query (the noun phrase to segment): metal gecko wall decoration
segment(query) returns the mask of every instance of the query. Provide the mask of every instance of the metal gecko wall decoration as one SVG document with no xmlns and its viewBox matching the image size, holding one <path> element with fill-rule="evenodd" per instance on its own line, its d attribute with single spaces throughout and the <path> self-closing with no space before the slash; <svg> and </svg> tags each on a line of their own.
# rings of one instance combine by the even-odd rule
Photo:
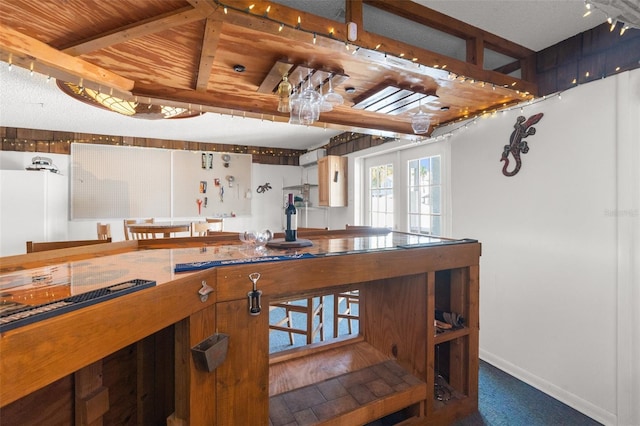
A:
<svg viewBox="0 0 640 426">
<path fill-rule="evenodd" d="M 502 172 L 505 176 L 510 177 L 518 173 L 522 165 L 521 158 L 521 154 L 526 154 L 529 150 L 528 142 L 523 139 L 536 133 L 536 129 L 532 126 L 540 121 L 543 116 L 543 112 L 532 116 L 527 119 L 523 116 L 518 117 L 514 126 L 514 130 L 511 135 L 509 145 L 505 145 L 500 161 L 504 163 L 502 170 Z M 511 154 L 516 163 L 514 169 L 510 171 L 507 170 L 510 162 L 508 157 Z"/>
</svg>

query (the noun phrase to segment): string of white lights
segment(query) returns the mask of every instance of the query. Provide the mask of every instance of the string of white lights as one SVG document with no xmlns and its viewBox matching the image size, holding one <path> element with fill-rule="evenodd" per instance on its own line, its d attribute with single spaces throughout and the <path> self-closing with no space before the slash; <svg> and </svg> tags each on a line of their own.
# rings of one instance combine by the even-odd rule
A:
<svg viewBox="0 0 640 426">
<path fill-rule="evenodd" d="M 605 16 L 607 21 L 610 26 L 610 32 L 614 31 L 619 23 L 621 23 L 620 32 L 620 37 L 632 26 L 628 23 L 622 22 L 616 17 L 611 16 L 611 14 L 605 10 L 595 2 L 591 0 L 585 0 L 585 7 L 586 11 L 584 12 L 583 17 L 587 18 L 586 17 L 592 14 L 593 11 L 597 11 L 601 13 Z"/>
</svg>

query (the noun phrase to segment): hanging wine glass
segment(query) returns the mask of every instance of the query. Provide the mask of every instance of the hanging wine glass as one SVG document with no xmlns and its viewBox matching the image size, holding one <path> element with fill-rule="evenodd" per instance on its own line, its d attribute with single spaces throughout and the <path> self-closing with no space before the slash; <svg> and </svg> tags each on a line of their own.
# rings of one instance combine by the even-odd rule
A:
<svg viewBox="0 0 640 426">
<path fill-rule="evenodd" d="M 304 125 L 310 125 L 319 118 L 319 101 L 320 96 L 313 88 L 311 84 L 311 71 L 308 73 L 307 84 L 300 94 L 300 108 L 299 115 L 300 123 Z"/>
<path fill-rule="evenodd" d="M 333 90 L 332 81 L 335 74 L 332 73 L 329 79 L 329 88 L 328 92 L 324 95 L 324 101 L 329 103 L 333 105 L 333 106 L 337 105 L 341 105 L 345 102 L 342 96 Z"/>
<path fill-rule="evenodd" d="M 293 92 L 289 99 L 290 111 L 290 115 L 289 124 L 301 124 L 299 116 L 300 110 L 300 85 L 293 87 Z"/>
<path fill-rule="evenodd" d="M 419 111 L 412 116 L 411 121 L 411 125 L 413 130 L 415 134 L 423 134 L 427 133 L 429 129 L 430 121 L 429 117 L 422 109 L 421 103 L 422 97 L 419 100 Z"/>
<path fill-rule="evenodd" d="M 328 112 L 333 110 L 333 105 L 329 102 L 327 102 L 327 101 L 323 94 L 323 90 L 324 82 L 320 84 L 319 91 L 319 111 L 322 112 Z"/>
</svg>

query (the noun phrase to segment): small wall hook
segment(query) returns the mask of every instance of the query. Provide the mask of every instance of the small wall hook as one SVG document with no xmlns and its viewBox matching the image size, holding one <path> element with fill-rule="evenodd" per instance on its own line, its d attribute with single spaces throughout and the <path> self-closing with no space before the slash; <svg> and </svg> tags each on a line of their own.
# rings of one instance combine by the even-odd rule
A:
<svg viewBox="0 0 640 426">
<path fill-rule="evenodd" d="M 261 299 L 262 291 L 257 290 L 257 282 L 260 277 L 260 273 L 256 272 L 249 274 L 249 278 L 252 283 L 252 291 L 248 292 L 249 311 L 250 315 L 259 315 L 261 312 Z"/>
</svg>

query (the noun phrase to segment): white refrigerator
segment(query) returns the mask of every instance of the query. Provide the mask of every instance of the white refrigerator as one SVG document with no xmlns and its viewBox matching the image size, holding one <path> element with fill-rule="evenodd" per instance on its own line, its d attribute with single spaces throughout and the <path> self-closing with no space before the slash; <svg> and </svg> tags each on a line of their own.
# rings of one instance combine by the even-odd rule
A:
<svg viewBox="0 0 640 426">
<path fill-rule="evenodd" d="M 40 242 L 66 240 L 68 235 L 68 177 L 45 170 L 38 171 L 16 170 L 0 170 L 0 256 L 7 256 L 26 253 L 26 241 Z"/>
</svg>

